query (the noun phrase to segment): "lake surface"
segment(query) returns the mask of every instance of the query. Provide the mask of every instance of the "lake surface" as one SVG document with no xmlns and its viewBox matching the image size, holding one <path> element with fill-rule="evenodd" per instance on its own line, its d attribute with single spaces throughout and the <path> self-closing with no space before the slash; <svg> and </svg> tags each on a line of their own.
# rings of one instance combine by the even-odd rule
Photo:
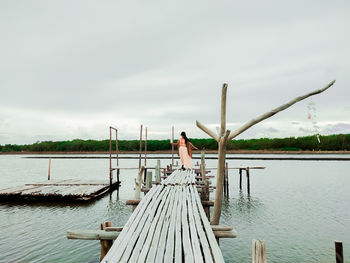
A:
<svg viewBox="0 0 350 263">
<path fill-rule="evenodd" d="M 243 192 L 239 191 L 239 178 L 237 170 L 230 170 L 229 175 L 230 197 L 224 200 L 221 223 L 234 227 L 238 233 L 237 239 L 220 239 L 220 245 L 226 262 L 251 262 L 251 239 L 261 239 L 266 241 L 268 262 L 335 262 L 334 251 L 334 240 L 343 241 L 345 260 L 350 261 L 350 161 L 286 161 L 228 160 L 229 167 L 246 166 L 266 166 L 265 170 L 251 170 L 251 195 L 247 196 L 245 175 L 243 179 Z M 89 204 L 60 204 L 44 203 L 36 204 L 0 203 L 0 262 L 98 262 L 100 251 L 99 241 L 66 240 L 66 231 L 70 229 L 99 229 L 100 223 L 111 220 L 114 226 L 123 226 L 131 213 L 131 207 L 125 205 L 125 201 L 133 198 L 136 170 L 122 170 L 121 175 L 122 186 L 117 191 Z M 47 179 L 48 159 L 25 159 L 23 155 L 0 155 L 0 188 L 41 181 Z M 51 169 L 51 179 L 109 179 L 109 159 L 53 159 Z M 121 167 L 138 167 L 138 160 L 124 159 L 119 162 Z M 207 160 L 208 167 L 215 167 L 217 160 Z M 148 160 L 148 165 L 154 165 L 157 160 Z M 169 164 L 170 160 L 162 160 L 162 166 Z M 214 192 L 210 197 L 214 199 Z"/>
</svg>

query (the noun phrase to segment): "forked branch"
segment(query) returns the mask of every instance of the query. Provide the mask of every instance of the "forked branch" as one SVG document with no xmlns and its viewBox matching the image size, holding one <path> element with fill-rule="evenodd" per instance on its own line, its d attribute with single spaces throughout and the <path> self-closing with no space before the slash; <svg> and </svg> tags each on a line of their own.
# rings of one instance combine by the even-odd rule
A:
<svg viewBox="0 0 350 263">
<path fill-rule="evenodd" d="M 321 89 L 316 90 L 305 95 L 304 96 L 300 96 L 287 103 L 280 106 L 248 122 L 241 127 L 235 131 L 229 136 L 228 140 L 230 140 L 234 138 L 249 128 L 258 123 L 288 108 L 294 104 L 309 97 L 323 92 L 333 85 L 336 81 L 334 80 L 331 82 L 325 87 Z"/>
<path fill-rule="evenodd" d="M 219 141 L 219 137 L 212 131 L 208 128 L 202 124 L 197 120 L 196 123 L 197 127 L 199 128 L 210 136 L 215 140 L 218 142 Z"/>
</svg>

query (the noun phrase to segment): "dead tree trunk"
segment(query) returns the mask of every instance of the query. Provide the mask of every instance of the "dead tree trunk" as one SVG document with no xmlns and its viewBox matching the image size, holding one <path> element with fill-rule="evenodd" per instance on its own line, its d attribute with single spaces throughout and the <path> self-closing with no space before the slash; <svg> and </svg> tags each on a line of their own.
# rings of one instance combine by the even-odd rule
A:
<svg viewBox="0 0 350 263">
<path fill-rule="evenodd" d="M 202 130 L 218 142 L 218 162 L 217 179 L 215 199 L 213 211 L 213 216 L 211 224 L 218 225 L 220 220 L 223 192 L 224 177 L 225 171 L 226 154 L 227 142 L 234 138 L 254 125 L 288 108 L 296 103 L 309 97 L 323 92 L 333 85 L 335 83 L 335 79 L 325 87 L 302 96 L 297 97 L 289 102 L 278 107 L 248 122 L 238 129 L 232 133 L 228 130 L 226 130 L 226 103 L 227 85 L 228 84 L 224 83 L 222 88 L 221 105 L 221 123 L 220 132 L 219 136 L 198 121 L 197 119 L 196 123 L 197 127 Z"/>
</svg>

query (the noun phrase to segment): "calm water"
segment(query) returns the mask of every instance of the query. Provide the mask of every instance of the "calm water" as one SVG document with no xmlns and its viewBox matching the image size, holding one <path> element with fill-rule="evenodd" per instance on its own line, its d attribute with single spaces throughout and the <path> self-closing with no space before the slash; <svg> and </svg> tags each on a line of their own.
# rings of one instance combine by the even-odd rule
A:
<svg viewBox="0 0 350 263">
<path fill-rule="evenodd" d="M 238 186 L 238 171 L 230 171 L 230 197 L 224 202 L 221 223 L 235 227 L 239 236 L 235 239 L 222 239 L 220 243 L 226 262 L 251 262 L 251 239 L 262 239 L 266 241 L 269 262 L 334 262 L 334 240 L 341 240 L 344 244 L 345 260 L 350 261 L 350 162 L 322 161 L 268 161 L 230 160 L 228 166 L 267 166 L 266 170 L 251 171 L 251 193 L 250 198 L 246 193 L 244 177 L 243 184 L 244 190 L 240 192 Z M 136 170 L 128 170 L 121 173 L 122 188 L 114 193 L 87 205 L 53 204 L 0 204 L 0 262 L 98 262 L 100 250 L 99 241 L 66 240 L 67 229 L 98 229 L 101 222 L 112 221 L 114 226 L 123 226 L 131 212 L 131 207 L 125 205 L 125 200 L 133 198 L 134 179 L 136 175 Z M 44 180 L 47 176 L 48 159 L 25 159 L 20 156 L 0 156 L 0 188 Z M 108 159 L 83 160 L 53 159 L 51 174 L 52 179 L 84 178 L 89 179 L 108 179 Z M 121 167 L 138 166 L 138 160 L 121 160 Z M 208 166 L 212 167 L 216 165 L 216 160 L 208 160 Z M 167 160 L 162 160 L 163 165 L 169 164 Z M 156 160 L 149 160 L 149 164 L 154 164 Z"/>
</svg>

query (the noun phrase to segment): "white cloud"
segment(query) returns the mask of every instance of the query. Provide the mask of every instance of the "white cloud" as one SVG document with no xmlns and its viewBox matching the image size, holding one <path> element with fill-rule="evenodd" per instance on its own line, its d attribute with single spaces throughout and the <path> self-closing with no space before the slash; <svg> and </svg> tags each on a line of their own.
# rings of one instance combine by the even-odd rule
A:
<svg viewBox="0 0 350 263">
<path fill-rule="evenodd" d="M 168 138 L 171 125 L 175 125 L 177 131 L 185 130 L 193 137 L 206 137 L 194 124 L 196 119 L 208 124 L 215 130 L 220 114 L 220 89 L 223 82 L 229 83 L 227 118 L 229 128 L 234 129 L 250 119 L 299 95 L 324 86 L 333 79 L 337 79 L 337 84 L 324 94 L 311 98 L 317 106 L 317 116 L 320 123 L 330 122 L 349 123 L 349 70 L 350 36 L 349 32 L 350 16 L 350 1 L 300 1 L 284 2 L 272 0 L 262 2 L 232 1 L 215 2 L 211 1 L 192 2 L 182 1 L 171 2 L 79 1 L 62 1 L 4 1 L 0 2 L 0 29 L 2 33 L 0 44 L 0 144 L 31 142 L 39 139 L 104 138 L 108 135 L 108 126 L 112 124 L 119 127 L 122 137 L 129 138 L 137 137 L 139 123 L 149 126 L 151 138 Z M 301 102 L 292 108 L 253 128 L 240 137 L 273 136 L 293 136 L 307 134 L 290 122 L 298 122 L 305 130 L 307 102 Z M 347 127 L 339 125 L 333 131 L 348 132 Z M 329 132 L 333 128 L 323 129 L 321 124 L 320 131 Z"/>
</svg>

